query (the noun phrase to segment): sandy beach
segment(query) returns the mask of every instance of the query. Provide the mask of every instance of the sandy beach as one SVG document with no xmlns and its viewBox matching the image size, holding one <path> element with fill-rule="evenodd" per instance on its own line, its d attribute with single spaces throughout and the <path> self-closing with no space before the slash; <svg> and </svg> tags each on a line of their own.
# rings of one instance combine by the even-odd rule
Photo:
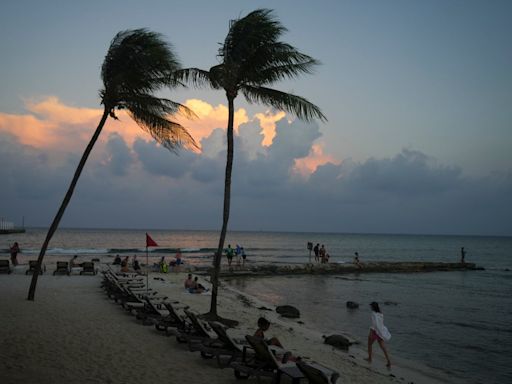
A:
<svg viewBox="0 0 512 384">
<path fill-rule="evenodd" d="M 26 298 L 31 276 L 18 273 L 0 276 L 0 306 L 2 310 L 0 333 L 0 382 L 5 383 L 165 383 L 186 381 L 190 383 L 236 383 L 232 368 L 219 369 L 214 360 L 203 360 L 198 353 L 189 352 L 186 346 L 178 343 L 174 337 L 165 337 L 151 326 L 144 326 L 126 311 L 109 299 L 100 286 L 101 274 L 94 276 L 51 276 L 54 266 L 48 264 L 46 273 L 39 278 L 35 302 L 28 302 Z M 391 370 L 387 370 L 380 350 L 375 350 L 375 359 L 371 366 L 364 361 L 364 345 L 352 346 L 348 353 L 323 344 L 321 334 L 294 319 L 284 319 L 273 311 L 257 309 L 263 307 L 274 309 L 271 305 L 259 302 L 224 285 L 220 291 L 219 315 L 238 320 L 241 325 L 228 331 L 234 338 L 254 333 L 257 317 L 264 316 L 273 323 L 267 335 L 276 335 L 286 347 L 298 355 L 309 357 L 337 370 L 341 376 L 338 382 L 349 383 L 393 383 L 400 382 L 429 383 L 454 382 L 440 373 L 392 356 L 394 365 Z M 150 287 L 160 293 L 189 306 L 199 314 L 209 310 L 210 296 L 187 293 L 182 286 L 187 271 L 165 274 L 154 273 L 149 276 Z M 254 377 L 248 382 L 257 382 Z"/>
</svg>

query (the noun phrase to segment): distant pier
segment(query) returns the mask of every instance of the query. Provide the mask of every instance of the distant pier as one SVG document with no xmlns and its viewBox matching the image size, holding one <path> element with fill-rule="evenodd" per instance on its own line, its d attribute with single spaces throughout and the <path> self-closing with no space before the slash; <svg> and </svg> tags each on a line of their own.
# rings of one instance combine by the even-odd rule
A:
<svg viewBox="0 0 512 384">
<path fill-rule="evenodd" d="M 10 229 L 0 229 L 0 234 L 13 234 L 20 233 L 24 233 L 27 231 L 23 228 L 14 228 Z"/>
<path fill-rule="evenodd" d="M 246 267 L 242 270 L 234 266 L 231 271 L 223 267 L 220 276 L 224 278 L 246 276 L 264 276 L 287 275 L 307 275 L 305 274 L 322 275 L 328 274 L 330 275 L 356 273 L 414 273 L 425 272 L 448 271 L 470 271 L 483 270 L 484 268 L 476 266 L 476 263 L 454 263 L 432 262 L 368 262 L 358 265 L 349 263 L 343 264 L 308 264 L 286 265 L 275 265 L 271 264 Z"/>
<path fill-rule="evenodd" d="M 3 234 L 8 234 L 25 233 L 24 222 L 24 217 L 23 219 L 23 223 L 22 227 L 15 227 L 14 223 L 9 221 L 7 221 L 3 218 L 0 218 L 0 235 Z"/>
</svg>

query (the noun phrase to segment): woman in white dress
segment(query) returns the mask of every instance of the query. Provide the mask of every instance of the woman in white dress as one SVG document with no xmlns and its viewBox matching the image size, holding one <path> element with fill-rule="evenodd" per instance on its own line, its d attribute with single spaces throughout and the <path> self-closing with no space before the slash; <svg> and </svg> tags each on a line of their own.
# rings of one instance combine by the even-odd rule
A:
<svg viewBox="0 0 512 384">
<path fill-rule="evenodd" d="M 384 342 L 390 340 L 391 336 L 390 332 L 388 330 L 384 324 L 383 315 L 380 310 L 379 306 L 377 302 L 373 302 L 370 304 L 372 311 L 371 316 L 371 320 L 372 324 L 370 327 L 368 338 L 368 356 L 367 361 L 370 362 L 372 361 L 372 345 L 376 340 L 383 351 L 387 361 L 386 367 L 391 367 L 391 363 Z"/>
</svg>

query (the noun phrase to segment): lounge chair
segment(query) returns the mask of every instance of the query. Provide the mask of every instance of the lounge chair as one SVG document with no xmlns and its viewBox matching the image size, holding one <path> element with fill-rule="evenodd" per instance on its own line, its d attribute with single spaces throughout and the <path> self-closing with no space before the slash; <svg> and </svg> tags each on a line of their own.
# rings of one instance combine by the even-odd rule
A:
<svg viewBox="0 0 512 384">
<path fill-rule="evenodd" d="M 234 371 L 235 377 L 241 379 L 245 379 L 251 376 L 256 376 L 259 380 L 261 376 L 271 377 L 274 383 L 280 383 L 281 376 L 284 374 L 290 377 L 293 383 L 299 383 L 301 379 L 305 377 L 294 362 L 280 362 L 273 352 L 263 339 L 247 335 L 246 339 L 254 351 L 254 357 L 247 359 L 241 362 L 234 362 L 230 364 Z"/>
<path fill-rule="evenodd" d="M 35 273 L 38 264 L 37 260 L 33 260 L 29 261 L 29 268 L 26 272 L 26 275 Z M 43 274 L 43 268 L 41 265 L 41 268 L 39 272 L 39 274 Z"/>
<path fill-rule="evenodd" d="M 57 261 L 56 265 L 56 269 L 53 273 L 53 275 L 59 274 L 64 273 L 62 274 L 67 274 L 69 277 L 70 272 L 69 269 L 69 263 L 67 262 Z"/>
<path fill-rule="evenodd" d="M 12 271 L 10 267 L 10 263 L 9 260 L 0 260 L 0 273 L 5 273 L 10 274 Z"/>
<path fill-rule="evenodd" d="M 164 307 L 167 309 L 169 315 L 155 320 L 155 327 L 157 330 L 166 332 L 167 335 L 171 334 L 175 334 L 179 331 L 184 332 L 191 327 L 189 323 L 185 321 L 185 318 L 181 316 L 177 313 L 176 309 L 171 303 L 167 302 L 163 302 Z M 171 332 L 168 328 L 172 328 L 176 331 Z M 188 306 L 184 308 L 185 310 Z"/>
<path fill-rule="evenodd" d="M 297 361 L 296 365 L 308 380 L 310 384 L 335 384 L 340 375 L 339 373 L 333 370 L 315 362 Z"/>
<path fill-rule="evenodd" d="M 87 274 L 87 273 L 95 275 L 97 274 L 97 271 L 94 266 L 94 262 L 83 262 L 82 265 L 82 271 L 80 271 L 80 275 Z"/>
<path fill-rule="evenodd" d="M 216 339 L 213 334 L 211 334 L 202 321 L 198 319 L 196 314 L 186 309 L 185 308 L 184 312 L 189 322 L 190 326 L 188 329 L 182 330 L 176 332 L 176 338 L 178 342 L 183 343 L 188 343 L 190 351 L 196 351 L 200 350 L 199 344 L 210 341 L 210 342 Z"/>
<path fill-rule="evenodd" d="M 227 332 L 226 328 L 221 323 L 215 322 L 208 322 L 211 328 L 217 335 L 216 343 L 203 344 L 200 349 L 203 357 L 216 357 L 218 366 L 222 368 L 226 367 L 236 360 L 244 360 L 247 356 L 248 352 L 247 347 L 250 345 L 244 340 L 237 340 L 232 338 Z M 227 359 L 227 361 L 222 361 Z"/>
</svg>

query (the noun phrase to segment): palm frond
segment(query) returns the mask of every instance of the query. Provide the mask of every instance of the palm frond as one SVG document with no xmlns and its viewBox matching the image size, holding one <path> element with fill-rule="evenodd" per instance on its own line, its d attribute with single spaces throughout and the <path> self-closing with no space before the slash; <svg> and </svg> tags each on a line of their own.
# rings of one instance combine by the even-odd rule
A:
<svg viewBox="0 0 512 384">
<path fill-rule="evenodd" d="M 248 102 L 253 103 L 258 102 L 275 108 L 281 110 L 289 112 L 295 115 L 300 119 L 307 121 L 310 121 L 316 118 L 326 122 L 328 120 L 318 107 L 306 99 L 302 97 L 291 94 L 268 88 L 248 85 L 244 85 L 240 88 Z"/>
<path fill-rule="evenodd" d="M 171 74 L 171 78 L 177 81 L 186 83 L 191 84 L 196 87 L 214 87 L 211 81 L 210 74 L 208 71 L 202 70 L 198 68 L 186 68 L 184 69 L 180 69 L 175 71 Z"/>
<path fill-rule="evenodd" d="M 151 134 L 154 139 L 169 150 L 176 152 L 179 148 L 183 147 L 191 149 L 197 149 L 198 147 L 194 139 L 183 126 L 178 123 L 172 121 L 160 114 L 150 112 L 145 108 L 133 107 L 127 111 L 133 119 L 142 129 Z"/>
<path fill-rule="evenodd" d="M 142 94 L 155 92 L 168 84 L 171 73 L 180 66 L 178 61 L 172 50 L 170 45 L 163 40 L 160 34 L 144 29 L 138 29 L 119 32 L 112 41 L 102 66 L 101 75 L 105 89 L 101 91 L 103 104 L 113 107 L 120 101 L 120 94 L 138 93 Z"/>
<path fill-rule="evenodd" d="M 132 108 L 140 108 L 138 109 L 146 108 L 151 113 L 166 115 L 171 115 L 180 114 L 188 118 L 197 118 L 197 116 L 191 109 L 184 105 L 165 98 L 160 98 L 146 94 L 121 94 L 122 100 L 119 105 L 120 110 L 121 109 L 125 108 L 129 110 Z"/>
</svg>

